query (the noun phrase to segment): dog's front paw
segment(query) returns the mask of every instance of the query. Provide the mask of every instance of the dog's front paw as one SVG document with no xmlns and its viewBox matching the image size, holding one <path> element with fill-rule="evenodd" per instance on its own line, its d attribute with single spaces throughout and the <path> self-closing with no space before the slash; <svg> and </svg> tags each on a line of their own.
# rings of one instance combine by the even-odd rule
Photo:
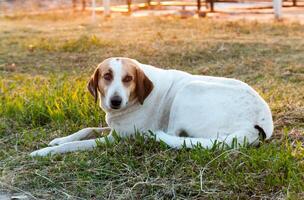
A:
<svg viewBox="0 0 304 200">
<path fill-rule="evenodd" d="M 55 148 L 57 147 L 48 147 L 38 150 L 35 151 L 30 154 L 30 156 L 34 157 L 39 156 L 44 157 L 50 154 L 51 155 L 53 155 L 55 152 Z"/>
<path fill-rule="evenodd" d="M 69 142 L 71 142 L 68 137 L 62 137 L 60 138 L 56 138 L 51 141 L 48 145 L 51 146 L 59 145 Z"/>
</svg>

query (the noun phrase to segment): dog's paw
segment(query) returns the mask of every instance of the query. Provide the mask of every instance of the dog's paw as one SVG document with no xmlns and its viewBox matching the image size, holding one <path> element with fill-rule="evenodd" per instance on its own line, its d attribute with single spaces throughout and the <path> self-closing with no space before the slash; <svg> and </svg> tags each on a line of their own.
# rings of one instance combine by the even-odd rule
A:
<svg viewBox="0 0 304 200">
<path fill-rule="evenodd" d="M 59 145 L 69 142 L 71 142 L 69 138 L 67 137 L 62 137 L 60 138 L 56 138 L 51 141 L 48 145 L 51 146 Z"/>
<path fill-rule="evenodd" d="M 44 157 L 50 154 L 51 155 L 53 155 L 55 152 L 55 147 L 48 147 L 38 150 L 35 151 L 30 154 L 30 156 L 34 157 L 39 156 Z"/>
</svg>

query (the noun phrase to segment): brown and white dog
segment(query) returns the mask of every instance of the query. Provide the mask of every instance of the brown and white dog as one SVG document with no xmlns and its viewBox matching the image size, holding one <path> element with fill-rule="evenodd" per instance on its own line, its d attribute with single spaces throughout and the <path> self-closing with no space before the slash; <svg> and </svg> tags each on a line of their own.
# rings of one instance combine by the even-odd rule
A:
<svg viewBox="0 0 304 200">
<path fill-rule="evenodd" d="M 273 129 L 272 115 L 268 105 L 255 90 L 243 82 L 233 79 L 205 76 L 192 75 L 181 71 L 173 70 L 165 70 L 142 64 L 135 60 L 127 58 L 109 58 L 99 64 L 89 82 L 87 87 L 97 103 L 98 98 L 100 106 L 106 113 L 106 120 L 111 130 L 115 130 L 121 137 L 131 136 L 137 129 L 144 134 L 151 130 L 155 135 L 155 139 L 163 141 L 173 148 L 180 148 L 185 144 L 188 149 L 199 143 L 202 147 L 208 148 L 212 147 L 216 141 L 230 145 L 236 140 L 240 145 L 245 143 L 256 144 L 259 138 L 259 134 L 263 134 L 266 139 L 272 135 Z M 106 142 L 105 138 L 82 140 L 95 131 L 102 131 L 109 128 L 87 128 L 65 137 L 57 138 L 50 142 L 50 147 L 32 152 L 30 156 L 45 156 L 49 154 L 63 153 L 81 150 L 89 150 L 94 148 L 98 142 Z M 114 141 L 111 132 L 107 137 L 109 141 Z"/>
</svg>

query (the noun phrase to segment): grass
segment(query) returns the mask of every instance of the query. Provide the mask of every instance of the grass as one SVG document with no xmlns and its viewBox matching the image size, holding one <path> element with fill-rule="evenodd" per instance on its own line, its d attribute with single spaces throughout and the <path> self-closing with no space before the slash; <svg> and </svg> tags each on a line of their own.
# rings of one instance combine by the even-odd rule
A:
<svg viewBox="0 0 304 200">
<path fill-rule="evenodd" d="M 21 192 L 34 199 L 214 199 L 299 199 L 303 196 L 304 186 L 304 64 L 304 40 L 303 25 L 295 23 L 274 22 L 266 23 L 240 21 L 232 22 L 214 21 L 203 19 L 181 19 L 173 17 L 134 18 L 117 16 L 110 19 L 98 18 L 99 24 L 91 25 L 89 16 L 53 14 L 25 17 L 0 18 L 0 169 L 1 175 L 0 190 L 13 193 Z M 176 150 L 169 149 L 166 145 L 152 140 L 145 141 L 139 136 L 112 144 L 101 145 L 92 152 L 80 152 L 43 158 L 32 158 L 27 155 L 32 151 L 46 146 L 51 139 L 69 134 L 88 126 L 97 126 L 104 121 L 104 114 L 94 103 L 93 99 L 86 90 L 86 83 L 97 64 L 109 56 L 124 56 L 134 58 L 142 62 L 165 68 L 175 68 L 197 74 L 232 77 L 245 81 L 261 93 L 272 109 L 275 125 L 275 133 L 272 139 L 257 148 L 242 148 L 238 150 L 225 150 L 217 148 L 209 150 L 199 148 Z"/>
</svg>

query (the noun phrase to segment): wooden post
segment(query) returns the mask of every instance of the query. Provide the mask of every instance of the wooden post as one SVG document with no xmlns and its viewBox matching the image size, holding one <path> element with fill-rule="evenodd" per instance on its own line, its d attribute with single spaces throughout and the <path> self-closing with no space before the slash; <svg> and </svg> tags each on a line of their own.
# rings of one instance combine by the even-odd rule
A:
<svg viewBox="0 0 304 200">
<path fill-rule="evenodd" d="M 213 12 L 214 12 L 214 0 L 210 0 L 210 11 Z"/>
<path fill-rule="evenodd" d="M 86 7 L 86 0 L 82 0 L 82 11 L 85 11 Z"/>
<path fill-rule="evenodd" d="M 131 6 L 132 0 L 127 0 L 128 12 L 131 13 L 132 9 L 131 11 Z"/>
<path fill-rule="evenodd" d="M 76 0 L 72 0 L 72 7 L 75 12 L 76 9 Z"/>
<path fill-rule="evenodd" d="M 201 0 L 197 0 L 197 12 L 200 13 L 201 7 Z"/>
<path fill-rule="evenodd" d="M 151 0 L 147 0 L 148 8 L 152 7 L 151 6 Z"/>
<path fill-rule="evenodd" d="M 292 0 L 293 4 L 293 6 L 297 6 L 297 0 Z"/>
<path fill-rule="evenodd" d="M 282 8 L 282 0 L 273 0 L 273 5 L 275 17 L 277 19 L 281 19 L 282 17 L 282 10 L 281 12 Z"/>
</svg>

